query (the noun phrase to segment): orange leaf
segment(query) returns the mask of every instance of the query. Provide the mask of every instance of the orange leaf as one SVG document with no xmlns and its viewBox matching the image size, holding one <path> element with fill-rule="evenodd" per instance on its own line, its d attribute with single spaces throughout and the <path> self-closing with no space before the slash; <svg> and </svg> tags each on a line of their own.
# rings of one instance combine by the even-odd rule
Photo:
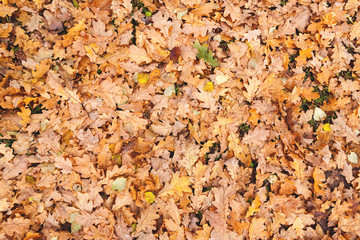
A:
<svg viewBox="0 0 360 240">
<path fill-rule="evenodd" d="M 9 24 L 3 24 L 2 28 L 1 26 L 0 29 L 0 38 L 7 38 L 12 30 L 14 28 Z"/>
<path fill-rule="evenodd" d="M 23 239 L 26 240 L 33 240 L 41 238 L 41 235 L 38 233 L 29 232 L 25 235 L 27 236 Z"/>
<path fill-rule="evenodd" d="M 298 66 L 302 65 L 306 63 L 307 58 L 311 58 L 312 56 L 311 52 L 312 52 L 313 49 L 307 48 L 309 49 L 301 50 L 299 51 L 299 55 L 300 56 L 296 57 L 297 64 Z"/>
<path fill-rule="evenodd" d="M 322 72 L 318 74 L 318 81 L 322 84 L 328 84 L 329 82 L 329 78 L 330 78 L 332 74 L 332 70 L 331 72 L 328 68 L 321 67 L 323 68 L 321 68 Z"/>
<path fill-rule="evenodd" d="M 197 236 L 194 238 L 197 240 L 206 240 L 210 238 L 210 234 L 212 230 L 212 226 L 211 228 L 208 224 L 204 224 L 203 227 L 203 229 L 199 230 L 196 231 Z"/>
<path fill-rule="evenodd" d="M 324 190 L 320 189 L 322 188 L 326 185 L 321 182 L 325 181 L 325 175 L 323 171 L 317 167 L 316 166 L 313 173 L 314 183 L 314 188 L 315 192 L 321 195 L 325 193 Z"/>
<path fill-rule="evenodd" d="M 336 16 L 335 12 L 331 12 L 327 14 L 323 17 L 323 23 L 329 26 L 332 25 L 336 24 L 337 22 L 335 18 L 336 18 Z"/>
<path fill-rule="evenodd" d="M 51 61 L 52 60 L 47 59 L 46 60 L 42 60 L 39 64 L 35 66 L 35 72 L 33 69 L 32 74 L 33 78 L 34 76 L 33 82 L 35 82 L 45 74 L 50 69 Z"/>
<path fill-rule="evenodd" d="M 259 208 L 261 204 L 260 200 L 258 196 L 256 196 L 256 197 L 253 201 L 251 206 L 250 206 L 246 215 L 246 218 L 253 215 L 254 214 L 260 210 Z"/>
</svg>

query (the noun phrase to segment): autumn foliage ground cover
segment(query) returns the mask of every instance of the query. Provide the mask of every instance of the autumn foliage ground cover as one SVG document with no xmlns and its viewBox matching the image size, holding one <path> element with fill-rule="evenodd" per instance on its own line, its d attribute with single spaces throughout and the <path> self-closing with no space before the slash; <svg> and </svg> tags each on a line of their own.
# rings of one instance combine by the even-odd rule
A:
<svg viewBox="0 0 360 240">
<path fill-rule="evenodd" d="M 104 0 L 34 0 L 2 0 L 0 7 L 0 218 L 0 239 L 177 239 L 356 239 L 360 237 L 360 167 L 358 161 L 359 148 L 360 56 L 360 21 L 358 1 L 282 0 L 209 0 Z"/>
</svg>

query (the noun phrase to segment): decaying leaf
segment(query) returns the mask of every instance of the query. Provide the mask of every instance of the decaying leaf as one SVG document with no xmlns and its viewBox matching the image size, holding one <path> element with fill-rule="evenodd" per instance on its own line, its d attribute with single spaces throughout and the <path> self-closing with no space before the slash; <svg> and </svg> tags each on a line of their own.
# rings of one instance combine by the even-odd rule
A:
<svg viewBox="0 0 360 240">
<path fill-rule="evenodd" d="M 281 0 L 254 1 L 154 0 L 80 0 L 26 1 L 2 0 L 0 7 L 0 239 L 158 239 L 162 240 L 211 239 L 360 239 L 359 224 L 360 175 L 358 156 L 360 152 L 360 24 L 358 0 L 337 1 Z"/>
</svg>

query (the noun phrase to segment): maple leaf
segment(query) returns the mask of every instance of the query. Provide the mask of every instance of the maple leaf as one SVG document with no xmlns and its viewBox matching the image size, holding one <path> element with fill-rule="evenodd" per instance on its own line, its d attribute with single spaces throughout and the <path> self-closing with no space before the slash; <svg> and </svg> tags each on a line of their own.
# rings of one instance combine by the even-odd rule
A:
<svg viewBox="0 0 360 240">
<path fill-rule="evenodd" d="M 171 195 L 169 196 L 175 195 L 181 197 L 182 197 L 184 192 L 187 193 L 193 192 L 189 186 L 192 184 L 186 176 L 180 177 L 180 172 L 176 172 L 173 176 L 173 177 L 169 185 L 165 186 L 160 192 L 158 195 L 160 197 L 166 196 Z"/>
<path fill-rule="evenodd" d="M 198 40 L 196 40 L 194 45 L 192 46 L 198 50 L 198 52 L 196 56 L 200 59 L 202 59 L 206 62 L 211 66 L 213 67 L 217 67 L 220 65 L 218 61 L 213 56 L 213 55 L 212 51 L 208 49 L 208 48 L 205 44 L 201 45 Z"/>
</svg>

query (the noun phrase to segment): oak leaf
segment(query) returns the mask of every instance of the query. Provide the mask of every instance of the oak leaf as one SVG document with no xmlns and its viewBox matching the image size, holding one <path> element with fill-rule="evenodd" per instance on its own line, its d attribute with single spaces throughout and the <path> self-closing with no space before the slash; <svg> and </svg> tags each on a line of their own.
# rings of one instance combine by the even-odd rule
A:
<svg viewBox="0 0 360 240">
<path fill-rule="evenodd" d="M 28 108 L 22 107 L 20 108 L 21 112 L 16 113 L 22 118 L 21 123 L 23 127 L 26 127 L 28 123 L 29 123 L 31 119 L 30 120 L 31 110 Z"/>
<path fill-rule="evenodd" d="M 140 217 L 137 221 L 136 231 L 134 232 L 134 236 L 138 236 L 141 232 L 154 230 L 155 229 L 156 219 L 158 219 L 160 217 L 157 213 L 158 209 L 157 205 L 150 205 L 149 207 L 141 212 Z"/>
<path fill-rule="evenodd" d="M 16 11 L 17 11 L 18 8 L 5 5 L 6 4 L 0 4 L 0 16 L 1 18 L 5 18 L 7 15 L 10 16 Z"/>
<path fill-rule="evenodd" d="M 191 188 L 189 187 L 191 184 L 191 183 L 188 178 L 189 177 L 184 176 L 180 177 L 180 172 L 176 172 L 173 176 L 173 177 L 170 183 L 163 188 L 158 195 L 160 197 L 166 196 L 170 195 L 171 196 L 175 195 L 181 197 L 183 196 L 183 193 L 188 193 L 192 192 Z"/>
<path fill-rule="evenodd" d="M 198 240 L 206 240 L 210 239 L 210 235 L 213 228 L 208 225 L 209 224 L 204 224 L 202 227 L 202 229 L 196 231 L 196 235 L 195 239 Z"/>
<path fill-rule="evenodd" d="M 247 213 L 245 217 L 247 218 L 251 216 L 260 210 L 259 208 L 261 204 L 261 202 L 258 196 L 256 196 L 256 197 L 253 201 L 247 212 Z"/>
<path fill-rule="evenodd" d="M 261 145 L 270 135 L 270 131 L 259 127 L 257 127 L 253 130 L 251 130 L 244 136 L 243 141 L 243 143 L 253 145 Z"/>
<path fill-rule="evenodd" d="M 131 45 L 129 49 L 129 54 L 128 54 L 130 61 L 136 62 L 138 64 L 146 63 L 146 64 L 151 62 L 152 60 L 147 53 L 145 49 L 137 47 L 138 46 L 132 45 Z"/>
</svg>

